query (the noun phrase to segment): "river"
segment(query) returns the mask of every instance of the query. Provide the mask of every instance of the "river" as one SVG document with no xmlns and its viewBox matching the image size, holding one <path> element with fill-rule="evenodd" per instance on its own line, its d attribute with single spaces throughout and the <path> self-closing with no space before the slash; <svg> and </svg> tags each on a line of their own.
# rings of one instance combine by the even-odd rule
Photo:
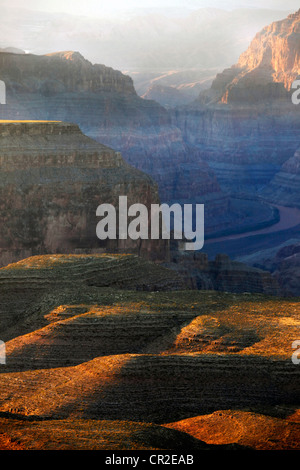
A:
<svg viewBox="0 0 300 470">
<path fill-rule="evenodd" d="M 232 240 L 252 236 L 277 232 L 289 229 L 294 227 L 300 224 L 300 209 L 282 206 L 272 204 L 272 206 L 278 209 L 280 216 L 280 221 L 268 227 L 260 229 L 237 234 L 234 234 L 206 240 L 206 244 Z"/>
</svg>

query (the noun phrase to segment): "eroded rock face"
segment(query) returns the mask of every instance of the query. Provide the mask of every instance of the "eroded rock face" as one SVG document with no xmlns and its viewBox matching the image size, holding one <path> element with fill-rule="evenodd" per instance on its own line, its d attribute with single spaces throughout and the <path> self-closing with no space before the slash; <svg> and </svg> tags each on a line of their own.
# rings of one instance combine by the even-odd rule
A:
<svg viewBox="0 0 300 470">
<path fill-rule="evenodd" d="M 181 128 L 186 142 L 197 147 L 216 175 L 222 189 L 232 192 L 245 192 L 252 193 L 262 188 L 272 180 L 281 167 L 295 152 L 299 146 L 299 132 L 300 128 L 299 109 L 292 102 L 291 84 L 300 73 L 300 11 L 283 20 L 272 24 L 256 35 L 249 48 L 240 58 L 238 63 L 217 76 L 212 85 L 210 90 L 202 92 L 196 102 L 173 113 L 173 123 Z"/>
<path fill-rule="evenodd" d="M 218 225 L 218 217 L 228 210 L 228 198 L 221 190 L 213 172 L 203 160 L 197 149 L 193 149 L 183 141 L 181 129 L 172 124 L 168 111 L 154 101 L 141 99 L 135 92 L 131 78 L 103 65 L 93 65 L 78 53 L 72 52 L 65 52 L 41 56 L 0 53 L 0 78 L 5 81 L 7 90 L 7 105 L 0 108 L 0 116 L 4 119 L 40 119 L 59 120 L 77 123 L 84 133 L 101 143 L 121 152 L 125 160 L 135 167 L 152 176 L 159 185 L 160 199 L 165 202 L 176 200 L 196 200 L 209 205 L 207 227 Z"/>
<path fill-rule="evenodd" d="M 147 433 L 141 422 L 162 424 L 199 417 L 216 411 L 218 419 L 213 424 L 225 429 L 225 438 L 232 443 L 238 442 L 241 434 L 229 429 L 225 413 L 233 422 L 237 417 L 234 410 L 252 409 L 251 424 L 245 417 L 236 421 L 242 425 L 242 437 L 251 435 L 252 442 L 243 443 L 251 447 L 265 449 L 299 447 L 299 428 L 287 423 L 299 420 L 298 402 L 299 380 L 298 366 L 291 361 L 291 343 L 299 332 L 298 299 L 283 299 L 257 294 L 250 295 L 186 290 L 176 273 L 134 255 L 99 254 L 95 255 L 53 255 L 33 257 L 0 269 L 0 336 L 6 343 L 6 363 L 1 365 L 1 385 L 0 408 L 2 413 L 0 446 L 4 439 L 10 445 L 9 437 L 27 448 L 44 448 L 46 438 L 48 448 L 65 448 L 74 441 L 86 448 L 99 448 L 90 439 L 92 418 L 93 433 L 101 430 L 100 448 L 115 448 L 116 442 L 129 449 L 127 420 L 140 422 L 133 440 L 136 449 L 143 438 L 145 447 Z M 179 448 L 176 439 L 172 434 L 168 444 L 162 437 L 162 429 L 156 439 L 150 434 L 151 448 Z M 275 430 L 273 421 L 262 419 L 263 415 L 287 419 Z M 215 263 L 220 267 L 229 265 L 227 257 L 219 256 Z M 196 264 L 204 269 L 207 264 L 206 259 L 198 258 Z M 260 429 L 263 424 L 264 436 L 257 432 L 253 443 L 253 428 Z M 219 427 L 216 432 L 208 431 L 213 440 L 219 435 Z M 59 430 L 63 418 L 67 434 Z M 182 448 L 191 448 L 188 441 L 181 441 Z M 42 428 L 37 423 L 48 423 L 51 429 Z M 206 426 L 194 429 L 205 434 Z M 122 420 L 121 428 L 115 420 Z M 127 439 L 121 430 L 126 429 Z M 30 422 L 30 429 L 24 425 Z"/>
<path fill-rule="evenodd" d="M 0 272 L 0 288 L 2 301 L 0 308 L 1 329 L 0 333 L 3 340 L 16 335 L 18 319 L 23 317 L 24 311 L 31 312 L 27 320 L 24 316 L 25 323 L 21 320 L 21 331 L 30 332 L 33 327 L 39 328 L 45 325 L 44 315 L 49 306 L 58 306 L 57 301 L 62 305 L 67 303 L 66 298 L 71 294 L 73 305 L 78 304 L 71 312 L 83 313 L 87 311 L 85 307 L 80 307 L 83 301 L 93 305 L 99 301 L 104 301 L 100 290 L 104 288 L 110 290 L 109 298 L 111 295 L 118 303 L 118 290 L 151 292 L 184 290 L 187 286 L 180 275 L 164 267 L 136 255 L 99 253 L 69 255 L 57 254 L 30 257 L 2 268 Z M 54 318 L 58 319 L 62 313 L 62 318 L 68 318 L 69 310 L 66 306 L 66 312 L 54 313 Z M 135 313 L 129 309 L 128 313 Z M 35 312 L 40 312 L 36 317 Z"/>
<path fill-rule="evenodd" d="M 300 242 L 281 249 L 277 253 L 273 261 L 274 263 L 274 272 L 273 274 L 281 288 L 284 293 L 288 296 L 300 296 L 300 274 L 299 270 L 300 262 Z"/>
<path fill-rule="evenodd" d="M 179 273 L 190 287 L 194 289 L 205 290 L 210 290 L 240 293 L 244 292 L 255 293 L 263 293 L 269 295 L 277 295 L 281 293 L 280 288 L 277 282 L 268 271 L 252 267 L 243 263 L 231 260 L 226 254 L 218 254 L 213 261 L 208 260 L 208 256 L 204 253 L 182 254 L 173 252 L 173 256 L 171 256 L 173 263 L 166 265 Z"/>
<path fill-rule="evenodd" d="M 49 97 L 61 92 L 80 92 L 84 91 L 93 93 L 114 91 L 127 95 L 136 95 L 131 78 L 109 67 L 97 64 L 93 65 L 82 56 L 79 52 L 68 51 L 39 56 L 32 54 L 26 54 L 0 53 L 0 59 L 1 79 L 5 81 L 7 88 L 12 94 L 25 93 L 39 93 L 45 97 Z"/>
<path fill-rule="evenodd" d="M 159 203 L 157 187 L 150 177 L 131 167 L 124 161 L 119 153 L 96 142 L 83 134 L 76 124 L 57 122 L 2 122 L 0 124 L 0 213 L 1 227 L 0 266 L 36 254 L 59 253 L 69 253 L 111 250 L 135 252 L 150 258 L 164 258 L 167 254 L 167 242 L 154 241 L 110 240 L 99 241 L 96 234 L 96 226 L 100 219 L 96 215 L 97 206 L 106 202 L 118 207 L 120 195 L 127 195 L 129 205 L 139 202 L 150 208 L 151 203 Z"/>
<path fill-rule="evenodd" d="M 238 103 L 258 103 L 262 101 L 271 101 L 289 98 L 289 91 L 293 82 L 298 76 L 300 72 L 300 57 L 299 53 L 300 43 L 300 9 L 294 14 L 290 15 L 284 20 L 275 22 L 265 28 L 255 36 L 247 50 L 241 55 L 237 64 L 217 76 L 207 97 L 223 103 L 233 104 Z"/>
<path fill-rule="evenodd" d="M 299 207 L 300 209 L 300 190 L 299 192 L 300 184 L 300 147 L 292 157 L 287 160 L 282 166 L 280 170 L 262 192 L 262 196 L 273 202 L 288 206 Z"/>
</svg>

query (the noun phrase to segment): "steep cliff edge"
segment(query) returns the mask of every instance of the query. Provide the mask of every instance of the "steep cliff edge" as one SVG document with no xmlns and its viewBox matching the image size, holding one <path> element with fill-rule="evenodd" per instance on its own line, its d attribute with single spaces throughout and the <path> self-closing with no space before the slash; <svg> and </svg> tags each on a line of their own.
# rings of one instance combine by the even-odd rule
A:
<svg viewBox="0 0 300 470">
<path fill-rule="evenodd" d="M 96 208 L 103 203 L 109 203 L 118 208 L 119 196 L 127 196 L 129 205 L 139 202 L 150 208 L 151 203 L 159 203 L 157 187 L 149 176 L 129 166 L 122 158 L 120 154 L 84 135 L 78 126 L 70 123 L 43 121 L 0 121 L 0 219 L 1 223 L 0 266 L 36 254 L 59 253 L 69 253 L 112 250 L 134 252 L 150 258 L 165 258 L 167 251 L 166 242 L 157 241 L 109 240 L 100 241 L 96 234 L 96 227 L 99 219 L 96 215 Z"/>
<path fill-rule="evenodd" d="M 292 83 L 300 74 L 300 9 L 296 13 L 289 15 L 286 19 L 272 23 L 257 34 L 246 51 L 241 54 L 238 63 L 217 76 L 211 87 L 211 97 L 215 101 L 231 104 L 236 103 L 258 103 L 262 101 L 273 101 L 277 99 L 288 99 Z M 204 99 L 206 93 L 202 95 Z"/>
</svg>

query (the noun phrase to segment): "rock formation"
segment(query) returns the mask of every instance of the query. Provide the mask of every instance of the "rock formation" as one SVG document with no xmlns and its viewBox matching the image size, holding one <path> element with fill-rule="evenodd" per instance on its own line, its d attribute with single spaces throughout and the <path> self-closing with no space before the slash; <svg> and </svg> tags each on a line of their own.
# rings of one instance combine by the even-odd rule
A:
<svg viewBox="0 0 300 470">
<path fill-rule="evenodd" d="M 281 168 L 267 186 L 261 191 L 261 195 L 266 199 L 272 202 L 287 206 L 297 207 L 300 208 L 300 149 L 298 149 L 292 157 L 285 161 Z"/>
<path fill-rule="evenodd" d="M 46 302 L 47 307 L 66 304 L 70 302 L 79 306 L 71 308 L 72 312 L 82 313 L 81 303 L 85 300 L 88 304 L 100 301 L 101 293 L 101 288 L 110 289 L 109 297 L 114 295 L 115 290 L 157 291 L 186 289 L 187 287 L 180 275 L 164 267 L 134 255 L 119 254 L 61 255 L 53 255 L 34 256 L 0 269 L 0 282 L 1 298 L 0 315 L 2 327 L 1 332 L 1 338 L 5 340 L 9 337 L 17 335 L 17 328 L 18 319 L 22 318 L 24 311 L 29 312 L 29 317 L 21 321 L 19 334 L 30 332 L 34 328 L 40 328 L 45 325 L 43 310 Z M 61 311 L 62 318 L 68 318 L 68 307 L 65 312 Z M 65 296 L 71 296 L 67 302 Z"/>
<path fill-rule="evenodd" d="M 142 99 L 136 94 L 131 78 L 103 65 L 93 65 L 76 52 L 63 52 L 41 56 L 0 53 L 0 78 L 6 83 L 7 93 L 7 105 L 0 108 L 0 116 L 4 119 L 38 119 L 59 120 L 77 123 L 82 131 L 99 142 L 121 152 L 125 160 L 135 167 L 152 176 L 159 185 L 159 195 L 161 200 L 165 202 L 176 200 L 196 200 L 208 204 L 207 229 L 218 224 L 218 215 L 226 213 L 228 206 L 228 198 L 220 189 L 213 172 L 201 158 L 198 150 L 192 148 L 183 141 L 181 131 L 171 123 L 171 119 L 166 110 L 155 101 Z"/>
<path fill-rule="evenodd" d="M 290 239 L 278 246 L 275 245 L 272 249 L 268 249 L 262 250 L 247 256 L 241 257 L 241 261 L 255 267 L 267 269 L 272 275 L 280 289 L 281 293 L 286 296 L 300 296 L 300 274 L 299 270 L 300 262 L 300 240 L 299 229 L 298 232 L 298 238 Z"/>
<path fill-rule="evenodd" d="M 171 256 L 173 263 L 166 265 L 179 273 L 189 286 L 194 289 L 207 290 L 223 291 L 240 293 L 244 292 L 259 293 L 264 293 L 270 295 L 277 295 L 281 293 L 280 288 L 276 281 L 268 271 L 250 266 L 241 262 L 233 261 L 225 254 L 220 254 L 216 256 L 215 260 L 209 262 L 208 257 L 205 253 L 196 252 L 191 255 L 176 253 Z"/>
<path fill-rule="evenodd" d="M 167 255 L 167 241 L 128 240 L 98 240 L 96 233 L 96 226 L 100 219 L 96 215 L 97 207 L 104 202 L 118 207 L 120 195 L 127 195 L 129 205 L 140 202 L 150 208 L 151 203 L 159 203 L 157 187 L 151 178 L 130 166 L 123 160 L 120 154 L 84 135 L 76 124 L 45 121 L 33 122 L 17 122 L 1 121 L 0 126 L 0 217 L 1 223 L 0 266 L 35 254 L 58 253 L 75 253 L 97 251 L 116 251 L 135 252 L 149 258 L 165 259 Z"/>
<path fill-rule="evenodd" d="M 152 442 L 153 448 L 161 448 L 147 424 L 165 427 L 174 422 L 198 417 L 206 420 L 211 412 L 234 413 L 239 410 L 251 410 L 251 424 L 244 418 L 245 424 L 250 430 L 254 420 L 258 426 L 263 416 L 267 429 L 252 442 L 241 441 L 231 428 L 226 431 L 227 442 L 269 449 L 273 422 L 267 422 L 267 415 L 281 420 L 279 429 L 291 429 L 282 441 L 273 442 L 273 448 L 295 446 L 297 426 L 290 424 L 296 422 L 299 384 L 298 366 L 291 361 L 291 344 L 299 333 L 298 299 L 280 299 L 259 294 L 242 294 L 182 289 L 175 273 L 135 256 L 108 255 L 74 256 L 61 255 L 34 257 L 0 269 L 1 309 L 0 337 L 6 339 L 6 364 L 1 364 L 1 394 L 0 398 L 1 426 L 0 446 L 5 436 L 9 439 L 19 435 L 18 445 L 39 448 L 45 446 L 42 434 L 47 433 L 49 446 L 71 445 L 75 423 L 81 437 L 77 437 L 78 446 L 82 445 L 81 436 L 87 436 L 86 446 L 93 446 L 93 439 L 86 434 L 91 418 L 95 434 L 104 426 L 109 434 L 102 448 L 115 445 L 119 435 L 119 446 L 126 443 L 125 428 L 131 434 L 136 422 L 142 435 L 135 443 L 137 449 Z M 172 432 L 164 444 L 168 449 L 180 442 Z M 217 429 L 209 436 L 218 445 Z M 27 420 L 31 420 L 31 430 L 28 435 Z M 146 282 L 147 290 L 139 290 Z M 42 424 L 33 426 L 32 420 Z M 190 443 L 187 435 L 184 442 Z M 65 435 L 66 426 L 70 432 Z"/>
<path fill-rule="evenodd" d="M 185 141 L 199 149 L 202 156 L 214 171 L 222 188 L 230 192 L 247 192 L 251 194 L 269 183 L 282 166 L 295 152 L 299 146 L 299 111 L 292 101 L 290 87 L 299 74 L 300 22 L 300 11 L 283 20 L 274 23 L 257 34 L 247 51 L 241 55 L 238 63 L 217 76 L 209 90 L 202 92 L 196 102 L 173 113 L 173 122 L 182 129 Z"/>
<path fill-rule="evenodd" d="M 246 51 L 241 54 L 238 63 L 217 76 L 206 99 L 206 91 L 200 98 L 208 100 L 210 96 L 214 101 L 230 104 L 250 104 L 285 99 L 289 99 L 289 91 L 293 82 L 300 74 L 300 57 L 299 53 L 300 41 L 300 9 L 295 14 L 291 14 L 284 20 L 275 22 L 264 28 L 255 37 Z"/>
<path fill-rule="evenodd" d="M 161 85 L 159 84 L 152 84 L 148 89 L 142 96 L 142 98 L 147 99 L 153 100 L 159 103 L 166 108 L 178 106 L 194 101 L 192 97 L 188 96 L 182 91 L 172 86 Z"/>
</svg>

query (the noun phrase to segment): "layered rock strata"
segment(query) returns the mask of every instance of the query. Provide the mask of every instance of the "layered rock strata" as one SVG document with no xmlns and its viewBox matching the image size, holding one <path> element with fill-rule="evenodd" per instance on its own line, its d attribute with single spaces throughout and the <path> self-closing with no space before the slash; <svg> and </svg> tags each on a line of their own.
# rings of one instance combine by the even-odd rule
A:
<svg viewBox="0 0 300 470">
<path fill-rule="evenodd" d="M 120 196 L 127 196 L 129 205 L 140 202 L 150 209 L 151 203 L 159 203 L 157 186 L 150 177 L 128 165 L 122 158 L 120 154 L 84 135 L 76 124 L 44 121 L 33 122 L 29 121 L 0 121 L 0 217 L 1 223 L 0 266 L 35 254 L 58 253 L 69 253 L 112 250 L 134 252 L 150 258 L 165 258 L 167 254 L 167 241 L 153 240 L 99 240 L 96 233 L 96 226 L 100 219 L 96 215 L 97 207 L 103 203 L 109 203 L 118 208 Z"/>
<path fill-rule="evenodd" d="M 174 291 L 188 288 L 180 275 L 156 263 L 151 262 L 136 255 L 116 254 L 70 255 L 56 255 L 35 256 L 9 265 L 0 270 L 0 286 L 2 303 L 0 307 L 1 329 L 1 336 L 2 340 L 16 336 L 20 318 L 22 323 L 18 333 L 30 332 L 33 328 L 39 329 L 49 322 L 43 318 L 44 308 L 48 309 L 51 305 L 54 310 L 56 306 L 66 304 L 72 299 L 71 317 L 75 312 L 82 313 L 80 305 L 83 301 L 87 304 L 101 302 L 101 288 L 111 289 L 111 293 L 108 297 L 113 296 L 115 290 L 154 291 Z M 69 317 L 68 308 L 54 314 L 54 319 Z M 88 311 L 84 306 L 83 311 Z"/>
<path fill-rule="evenodd" d="M 300 149 L 298 149 L 293 156 L 286 161 L 282 166 L 279 171 L 265 188 L 261 191 L 261 195 L 272 202 L 287 206 L 297 207 L 300 208 Z"/>
<path fill-rule="evenodd" d="M 142 99 L 136 94 L 131 78 L 103 65 L 94 65 L 75 52 L 63 52 L 41 56 L 0 53 L 0 78 L 5 81 L 7 92 L 7 105 L 0 108 L 0 116 L 4 119 L 41 119 L 58 120 L 77 123 L 85 133 L 99 142 L 121 152 L 125 160 L 137 168 L 151 175 L 159 185 L 159 193 L 162 201 L 183 200 L 200 200 L 208 203 L 210 217 L 207 221 L 207 226 L 218 223 L 218 216 L 226 212 L 228 207 L 228 199 L 219 186 L 213 173 L 201 158 L 198 151 L 190 148 L 183 140 L 181 130 L 173 124 L 166 110 L 155 101 Z"/>
<path fill-rule="evenodd" d="M 222 188 L 230 192 L 245 192 L 252 193 L 269 183 L 282 166 L 299 147 L 299 110 L 292 102 L 291 84 L 300 74 L 299 54 L 300 50 L 300 11 L 281 21 L 275 22 L 258 33 L 245 53 L 241 55 L 237 64 L 217 76 L 209 90 L 202 92 L 196 102 L 173 113 L 173 122 L 182 130 L 185 141 L 199 149 L 203 157 L 214 171 Z"/>
<path fill-rule="evenodd" d="M 207 254 L 198 252 L 191 255 L 187 254 L 176 254 L 172 257 L 173 263 L 166 265 L 179 273 L 189 286 L 194 289 L 205 290 L 210 290 L 241 293 L 243 292 L 260 293 L 264 293 L 270 295 L 277 295 L 281 293 L 280 287 L 277 282 L 268 271 L 250 266 L 241 262 L 233 261 L 225 254 L 218 254 L 213 261 L 209 261 Z"/>
<path fill-rule="evenodd" d="M 243 421 L 250 433 L 253 425 L 258 429 L 254 441 L 245 443 L 230 428 L 226 432 L 227 442 L 245 444 L 252 448 L 295 448 L 298 401 L 299 379 L 298 366 L 291 361 L 292 345 L 299 331 L 298 299 L 279 299 L 259 294 L 232 294 L 221 292 L 184 290 L 175 273 L 135 256 L 110 255 L 91 256 L 49 256 L 33 257 L 0 270 L 1 306 L 0 337 L 6 341 L 6 363 L 1 365 L 1 387 L 0 410 L 2 414 L 0 445 L 8 447 L 14 443 L 21 448 L 62 448 L 70 446 L 103 449 L 133 447 L 174 448 L 193 445 L 185 435 L 167 434 L 156 426 L 176 426 L 177 420 L 204 419 L 203 436 L 211 413 L 218 413 L 220 425 L 229 426 L 225 414 L 235 415 L 235 411 L 251 408 L 251 424 L 244 415 Z M 284 439 L 273 441 L 273 435 L 284 432 Z M 218 427 L 209 437 L 217 443 Z M 279 426 L 273 433 L 273 426 L 276 422 Z M 264 434 L 260 425 L 263 418 Z M 197 435 L 202 431 L 196 426 Z"/>
</svg>

